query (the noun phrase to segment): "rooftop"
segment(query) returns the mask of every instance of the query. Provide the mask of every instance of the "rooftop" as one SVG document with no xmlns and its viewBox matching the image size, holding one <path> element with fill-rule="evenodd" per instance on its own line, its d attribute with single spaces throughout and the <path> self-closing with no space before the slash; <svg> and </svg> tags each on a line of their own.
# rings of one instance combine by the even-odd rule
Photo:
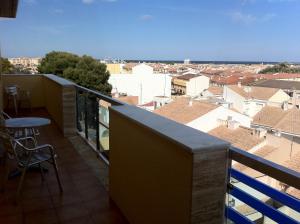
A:
<svg viewBox="0 0 300 224">
<path fill-rule="evenodd" d="M 113 97 L 115 98 L 122 102 L 126 103 L 130 105 L 138 105 L 138 103 L 139 97 L 137 96 L 121 96 L 117 97 Z"/>
<path fill-rule="evenodd" d="M 235 129 L 231 129 L 223 125 L 222 125 L 210 131 L 209 134 L 222 139 L 226 141 L 231 142 L 233 146 L 244 149 L 244 150 L 248 151 L 255 147 L 256 146 L 264 142 L 265 140 L 264 138 L 260 138 L 252 134 L 253 130 L 249 128 L 244 127 L 240 127 Z"/>
<path fill-rule="evenodd" d="M 265 87 L 272 88 L 277 88 L 287 90 L 300 90 L 300 83 L 299 81 L 295 81 L 277 80 L 262 80 L 252 84 L 255 86 Z"/>
<path fill-rule="evenodd" d="M 154 111 L 154 113 L 155 113 L 168 118 L 177 122 L 184 124 L 186 124 L 194 120 L 215 109 L 218 107 L 217 105 L 202 101 L 192 100 L 192 104 L 190 104 L 190 98 L 188 97 L 181 97 L 176 99 L 172 102 Z"/>
<path fill-rule="evenodd" d="M 223 87 L 214 86 L 210 86 L 208 89 L 209 92 L 215 95 L 222 95 L 223 93 Z"/>
<path fill-rule="evenodd" d="M 188 74 L 187 74 L 176 77 L 178 79 L 189 81 L 191 79 L 199 76 L 201 75 L 197 74 L 190 73 Z"/>
<path fill-rule="evenodd" d="M 254 118 L 253 123 L 257 125 L 260 125 L 270 127 L 275 129 L 276 130 L 295 134 L 300 135 L 300 110 L 295 108 L 284 110 L 281 108 L 277 107 L 265 106 Z"/>
<path fill-rule="evenodd" d="M 246 86 L 230 85 L 229 88 L 240 95 L 247 99 L 252 99 L 265 100 L 269 100 L 275 93 L 279 91 L 279 89 L 275 88 L 258 87 L 254 86 L 248 87 Z"/>
</svg>

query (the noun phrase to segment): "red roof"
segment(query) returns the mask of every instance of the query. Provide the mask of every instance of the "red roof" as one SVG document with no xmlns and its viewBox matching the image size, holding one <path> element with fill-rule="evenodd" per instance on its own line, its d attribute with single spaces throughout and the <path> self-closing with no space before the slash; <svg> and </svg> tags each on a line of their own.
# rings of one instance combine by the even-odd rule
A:
<svg viewBox="0 0 300 224">
<path fill-rule="evenodd" d="M 291 79 L 300 78 L 300 74 L 286 73 L 276 73 L 274 74 L 258 74 L 257 73 L 256 78 L 261 79 Z"/>
<path fill-rule="evenodd" d="M 210 81 L 221 85 L 231 85 L 238 84 L 238 82 L 241 82 L 241 84 L 247 84 L 252 82 L 256 79 L 253 77 L 249 77 L 239 76 L 233 75 L 235 76 L 212 76 Z"/>
</svg>

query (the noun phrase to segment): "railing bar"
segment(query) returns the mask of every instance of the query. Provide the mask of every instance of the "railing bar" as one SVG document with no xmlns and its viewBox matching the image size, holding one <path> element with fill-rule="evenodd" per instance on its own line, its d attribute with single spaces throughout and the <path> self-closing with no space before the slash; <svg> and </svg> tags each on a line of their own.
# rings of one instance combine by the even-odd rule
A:
<svg viewBox="0 0 300 224">
<path fill-rule="evenodd" d="M 76 89 L 77 88 L 84 91 L 95 95 L 99 97 L 100 99 L 113 104 L 114 105 L 124 105 L 126 104 L 118 100 L 114 99 L 99 92 L 94 90 L 92 90 L 82 86 L 76 85 Z"/>
<path fill-rule="evenodd" d="M 267 175 L 282 182 L 294 187 L 298 189 L 300 189 L 300 173 L 282 166 L 273 162 L 269 161 L 255 155 L 249 153 L 237 148 L 231 146 L 230 151 L 230 155 L 231 159 L 236 161 Z"/>
<path fill-rule="evenodd" d="M 264 203 L 252 196 L 239 189 L 234 186 L 232 186 L 230 190 L 230 194 L 256 210 L 267 216 L 274 221 L 280 223 L 298 224 L 300 223 L 279 211 Z"/>
<path fill-rule="evenodd" d="M 88 119 L 87 104 L 87 94 L 83 94 L 84 98 L 84 106 L 85 120 L 85 136 L 87 140 L 88 138 Z"/>
<path fill-rule="evenodd" d="M 100 121 L 99 120 L 100 125 L 106 128 L 107 129 L 109 129 L 109 126 L 106 124 Z"/>
<path fill-rule="evenodd" d="M 96 118 L 95 116 L 96 122 L 96 146 L 97 150 L 101 151 L 100 150 L 100 145 L 99 130 L 99 104 L 97 100 L 97 99 L 96 97 L 95 110 L 95 114 Z"/>
<path fill-rule="evenodd" d="M 249 219 L 241 214 L 237 211 L 231 208 L 226 206 L 226 210 L 225 214 L 226 218 L 227 218 L 234 222 L 235 223 L 252 224 L 254 224 L 254 222 L 253 222 Z"/>
<path fill-rule="evenodd" d="M 264 194 L 277 201 L 299 212 L 300 212 L 300 200 L 297 199 L 290 196 L 283 192 L 281 192 L 273 188 L 242 173 L 234 169 L 230 169 L 230 173 L 232 177 L 253 188 Z"/>
</svg>

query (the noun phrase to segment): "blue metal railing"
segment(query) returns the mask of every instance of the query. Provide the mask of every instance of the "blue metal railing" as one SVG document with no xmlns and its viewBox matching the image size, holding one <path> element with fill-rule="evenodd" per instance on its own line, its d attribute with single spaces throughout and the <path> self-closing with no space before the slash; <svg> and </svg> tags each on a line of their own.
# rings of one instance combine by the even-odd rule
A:
<svg viewBox="0 0 300 224">
<path fill-rule="evenodd" d="M 299 173 L 288 169 L 279 165 L 263 159 L 254 155 L 238 149 L 234 148 L 230 151 L 232 159 L 261 172 L 265 169 L 266 174 L 282 182 L 288 181 L 291 187 L 298 188 L 300 179 L 299 177 Z M 243 184 L 263 194 L 277 202 L 292 209 L 300 214 L 300 200 L 273 188 L 255 179 L 244 174 L 237 170 L 230 168 L 229 173 L 230 177 Z M 300 220 L 296 220 L 257 198 L 238 187 L 230 183 L 228 185 L 228 193 L 240 201 L 244 203 L 263 215 L 278 223 L 284 223 L 299 224 Z M 255 223 L 232 207 L 228 206 L 225 213 L 228 219 L 235 223 Z"/>
</svg>

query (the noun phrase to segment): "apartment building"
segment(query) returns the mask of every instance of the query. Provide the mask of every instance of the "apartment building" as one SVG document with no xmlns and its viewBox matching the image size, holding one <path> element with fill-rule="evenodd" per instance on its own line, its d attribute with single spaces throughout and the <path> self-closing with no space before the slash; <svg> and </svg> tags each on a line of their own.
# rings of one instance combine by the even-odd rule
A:
<svg viewBox="0 0 300 224">
<path fill-rule="evenodd" d="M 25 69 L 29 70 L 32 74 L 38 73 L 38 66 L 40 63 L 42 59 L 40 58 L 21 57 L 20 57 L 16 58 L 10 58 L 8 59 L 12 65 L 13 65 L 18 68 Z"/>
<path fill-rule="evenodd" d="M 270 79 L 268 80 L 261 80 L 254 83 L 253 86 L 257 86 L 271 88 L 276 88 L 281 89 L 289 95 L 291 96 L 290 102 L 289 103 L 293 105 L 296 105 L 299 109 L 300 101 L 300 82 L 298 81 L 277 80 Z"/>
<path fill-rule="evenodd" d="M 170 98 L 171 96 L 171 78 L 169 74 L 155 74 L 152 67 L 145 64 L 139 64 L 132 68 L 132 74 L 111 74 L 108 82 L 112 85 L 113 89 L 112 92 L 114 94 L 118 93 L 120 95 L 134 96 L 138 96 L 139 101 L 138 104 L 142 105 L 153 101 L 156 96 L 162 96 Z"/>
<path fill-rule="evenodd" d="M 223 95 L 224 100 L 231 104 L 231 107 L 244 114 L 251 117 L 255 116 L 264 106 L 268 105 L 272 105 L 280 107 L 285 103 L 286 103 L 290 100 L 290 96 L 280 89 L 274 88 L 270 88 L 250 86 L 244 86 L 240 85 L 234 85 L 224 86 L 224 90 Z"/>
<path fill-rule="evenodd" d="M 189 97 L 182 97 L 175 99 L 170 103 L 154 111 L 157 114 L 163 116 L 180 123 L 204 132 L 208 132 L 213 129 L 225 123 L 230 122 L 236 122 L 241 125 L 246 127 L 250 127 L 251 122 L 251 118 L 242 114 L 219 105 L 214 104 L 207 101 L 193 100 Z"/>
<path fill-rule="evenodd" d="M 203 91 L 209 87 L 209 78 L 203 75 L 194 73 L 189 73 L 189 72 L 180 76 L 174 77 L 172 81 L 172 89 L 174 94 L 184 95 L 191 96 L 199 96 Z"/>
</svg>

